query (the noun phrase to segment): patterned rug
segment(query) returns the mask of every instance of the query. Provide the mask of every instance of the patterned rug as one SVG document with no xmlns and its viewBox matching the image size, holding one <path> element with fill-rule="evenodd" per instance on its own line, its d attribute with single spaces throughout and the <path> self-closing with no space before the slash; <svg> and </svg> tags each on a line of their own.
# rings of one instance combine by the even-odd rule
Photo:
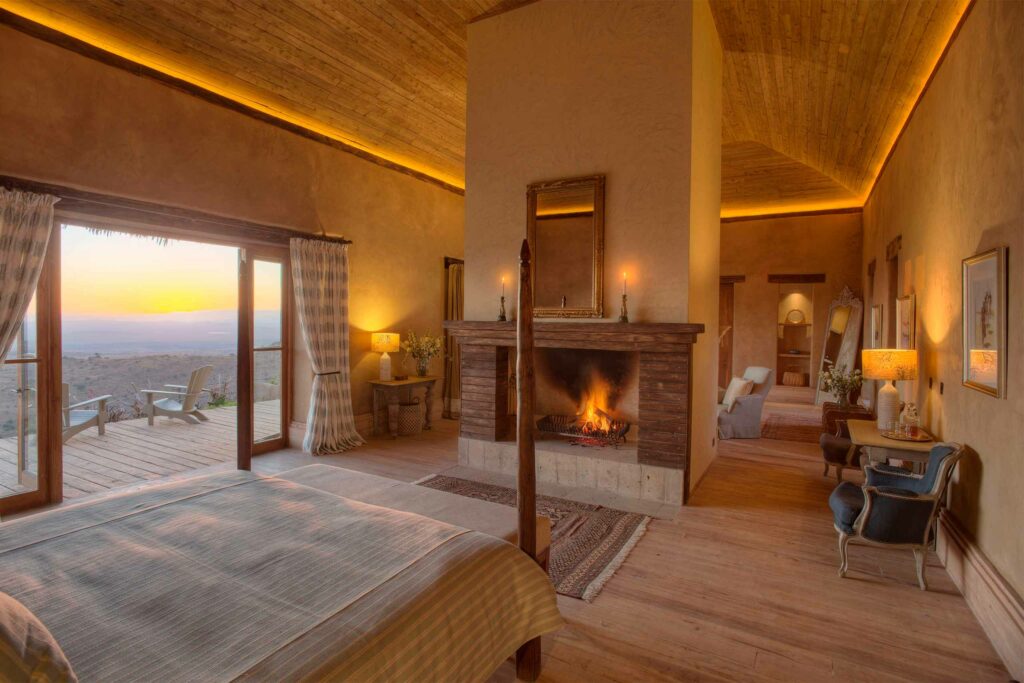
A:
<svg viewBox="0 0 1024 683">
<path fill-rule="evenodd" d="M 558 593 L 587 601 L 593 600 L 606 582 L 617 570 L 644 533 L 650 518 L 644 515 L 549 496 L 537 495 L 537 513 L 548 517 L 552 524 L 552 538 L 549 568 L 550 577 Z M 516 493 L 514 489 L 452 477 L 437 475 L 418 483 L 419 485 L 447 492 L 514 507 L 516 503 Z"/>
<path fill-rule="evenodd" d="M 822 429 L 820 416 L 803 416 L 788 414 L 778 414 L 768 413 L 762 426 L 761 437 L 767 439 L 814 443 L 818 443 Z"/>
</svg>

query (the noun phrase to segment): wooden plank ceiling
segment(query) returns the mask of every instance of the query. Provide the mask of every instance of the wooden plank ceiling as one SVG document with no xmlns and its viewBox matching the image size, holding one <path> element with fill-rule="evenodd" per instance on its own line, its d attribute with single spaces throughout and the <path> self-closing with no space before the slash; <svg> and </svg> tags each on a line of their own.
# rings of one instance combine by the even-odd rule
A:
<svg viewBox="0 0 1024 683">
<path fill-rule="evenodd" d="M 862 205 L 909 113 L 970 0 L 710 0 L 723 48 L 723 215 Z"/>
<path fill-rule="evenodd" d="M 149 0 L 0 0 L 0 7 L 44 25 L 455 186 L 463 187 L 467 64 L 466 22 L 515 0 Z M 710 0 L 724 49 L 723 216 L 860 206 L 969 0 Z"/>
</svg>

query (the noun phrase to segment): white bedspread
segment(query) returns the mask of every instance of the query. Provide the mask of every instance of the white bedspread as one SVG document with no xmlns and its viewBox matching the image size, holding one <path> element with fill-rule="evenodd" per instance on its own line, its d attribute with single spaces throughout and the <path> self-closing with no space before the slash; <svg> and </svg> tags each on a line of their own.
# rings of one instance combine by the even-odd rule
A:
<svg viewBox="0 0 1024 683">
<path fill-rule="evenodd" d="M 518 549 L 492 537 L 411 514 L 356 502 L 291 482 L 232 471 L 144 490 L 0 524 L 0 590 L 12 594 L 35 612 L 57 638 L 81 681 L 377 680 L 466 681 L 485 679 L 519 644 L 561 626 L 553 589 L 545 574 Z"/>
</svg>

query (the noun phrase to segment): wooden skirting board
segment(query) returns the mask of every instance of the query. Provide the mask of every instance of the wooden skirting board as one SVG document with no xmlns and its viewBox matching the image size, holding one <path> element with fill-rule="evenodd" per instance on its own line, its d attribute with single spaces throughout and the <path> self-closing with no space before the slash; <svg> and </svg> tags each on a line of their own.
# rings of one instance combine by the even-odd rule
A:
<svg viewBox="0 0 1024 683">
<path fill-rule="evenodd" d="M 937 553 L 948 573 L 959 589 L 1013 678 L 1017 680 L 1024 680 L 1024 601 L 999 573 L 955 518 L 947 511 L 943 509 L 938 526 Z"/>
</svg>

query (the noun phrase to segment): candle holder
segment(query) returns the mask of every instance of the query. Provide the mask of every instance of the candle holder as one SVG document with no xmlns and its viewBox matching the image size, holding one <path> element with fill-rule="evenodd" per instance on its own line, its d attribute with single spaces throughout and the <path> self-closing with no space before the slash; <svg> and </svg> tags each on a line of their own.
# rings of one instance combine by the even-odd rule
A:
<svg viewBox="0 0 1024 683">
<path fill-rule="evenodd" d="M 627 294 L 623 293 L 621 305 L 619 320 L 620 323 L 627 323 L 629 322 L 627 306 Z"/>
<path fill-rule="evenodd" d="M 499 312 L 497 320 L 500 322 L 506 322 L 507 320 L 505 305 L 505 297 L 503 294 L 500 298 L 500 305 Z"/>
</svg>

